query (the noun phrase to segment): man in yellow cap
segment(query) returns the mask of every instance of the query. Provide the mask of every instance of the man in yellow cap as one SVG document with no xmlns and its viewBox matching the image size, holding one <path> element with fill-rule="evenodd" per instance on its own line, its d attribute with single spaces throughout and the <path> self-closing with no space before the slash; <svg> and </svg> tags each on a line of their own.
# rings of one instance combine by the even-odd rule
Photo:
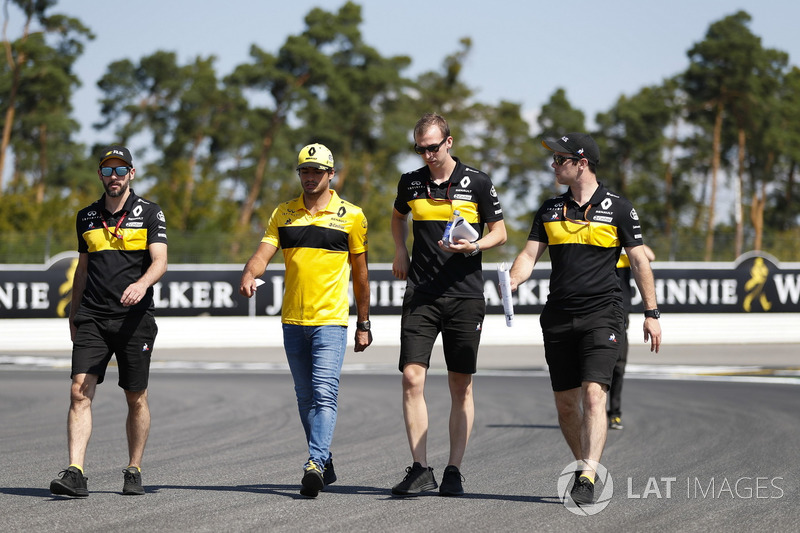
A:
<svg viewBox="0 0 800 533">
<path fill-rule="evenodd" d="M 294 382 L 300 418 L 306 435 L 309 457 L 303 468 L 301 495 L 315 498 L 323 487 L 336 481 L 330 449 L 336 421 L 339 379 L 345 352 L 349 309 L 348 284 L 351 267 L 357 316 L 354 350 L 360 353 L 372 343 L 369 316 L 370 295 L 367 256 L 367 221 L 361 208 L 342 199 L 329 187 L 335 175 L 333 155 L 323 144 L 310 144 L 299 151 L 297 167 L 302 193 L 299 197 L 279 205 L 273 212 L 261 243 L 244 268 L 239 292 L 250 299 L 256 292 L 256 278 L 261 276 L 278 250 L 282 249 L 286 270 L 285 291 L 282 309 L 284 347 Z"/>
</svg>

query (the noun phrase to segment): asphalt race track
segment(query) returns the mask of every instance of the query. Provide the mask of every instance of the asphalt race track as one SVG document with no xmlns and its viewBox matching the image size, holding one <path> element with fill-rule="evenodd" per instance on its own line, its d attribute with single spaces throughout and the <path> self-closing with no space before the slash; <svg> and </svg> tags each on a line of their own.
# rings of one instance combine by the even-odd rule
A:
<svg viewBox="0 0 800 533">
<path fill-rule="evenodd" d="M 158 367 L 152 373 L 150 391 L 152 426 L 143 469 L 144 497 L 121 496 L 122 474 L 127 458 L 124 431 L 125 404 L 113 370 L 99 388 L 94 406 L 94 430 L 85 467 L 91 496 L 82 500 L 53 497 L 48 484 L 66 465 L 66 418 L 69 384 L 67 369 L 0 364 L 0 487 L 3 531 L 394 531 L 569 531 L 591 527 L 593 531 L 793 531 L 800 520 L 798 445 L 800 437 L 798 378 L 729 381 L 727 377 L 679 378 L 631 372 L 625 384 L 622 431 L 610 431 L 602 463 L 611 476 L 612 498 L 585 511 L 564 506 L 559 495 L 559 478 L 572 460 L 557 424 L 548 378 L 537 368 L 480 372 L 475 381 L 476 418 L 463 469 L 466 496 L 446 499 L 435 493 L 404 499 L 391 497 L 389 487 L 401 480 L 410 461 L 402 419 L 399 372 L 389 364 L 379 372 L 353 368 L 343 374 L 339 417 L 332 451 L 339 480 L 314 500 L 299 496 L 298 487 L 306 452 L 290 377 L 283 369 Z M 447 458 L 449 400 L 445 375 L 432 370 L 426 391 L 430 414 L 429 461 L 439 481 Z"/>
</svg>

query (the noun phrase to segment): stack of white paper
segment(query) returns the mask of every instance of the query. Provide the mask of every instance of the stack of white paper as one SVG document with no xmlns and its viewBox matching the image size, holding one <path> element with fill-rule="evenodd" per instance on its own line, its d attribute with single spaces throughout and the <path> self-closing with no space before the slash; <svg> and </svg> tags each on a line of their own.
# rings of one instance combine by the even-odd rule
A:
<svg viewBox="0 0 800 533">
<path fill-rule="evenodd" d="M 512 328 L 514 315 L 511 289 L 510 284 L 510 277 L 506 263 L 501 263 L 497 268 L 503 307 L 507 326 Z"/>
</svg>

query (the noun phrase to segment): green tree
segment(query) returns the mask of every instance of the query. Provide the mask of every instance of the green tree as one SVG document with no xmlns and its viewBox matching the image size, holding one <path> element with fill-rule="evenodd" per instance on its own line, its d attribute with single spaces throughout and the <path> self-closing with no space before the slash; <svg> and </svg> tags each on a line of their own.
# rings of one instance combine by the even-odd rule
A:
<svg viewBox="0 0 800 533">
<path fill-rule="evenodd" d="M 754 93 L 754 85 L 769 67 L 764 67 L 764 55 L 759 38 L 751 33 L 747 27 L 751 16 L 742 10 L 710 25 L 703 41 L 695 44 L 688 52 L 690 65 L 684 76 L 686 91 L 690 97 L 690 111 L 698 115 L 713 115 L 713 122 L 711 168 L 711 192 L 708 205 L 706 236 L 705 259 L 710 260 L 713 254 L 715 215 L 718 176 L 725 147 L 723 130 L 726 113 L 731 113 L 738 121 L 736 139 L 740 155 L 736 186 L 736 204 L 737 244 L 741 241 L 743 219 L 741 215 L 743 170 L 746 139 L 746 124 L 750 119 Z"/>
<path fill-rule="evenodd" d="M 77 19 L 47 12 L 56 4 L 55 0 L 4 0 L 3 43 L 6 61 L 0 73 L 4 97 L 0 106 L 4 119 L 0 141 L 0 197 L 3 193 L 3 179 L 9 146 L 14 147 L 17 158 L 15 173 L 35 170 L 36 203 L 40 204 L 44 201 L 47 178 L 52 160 L 72 159 L 77 151 L 72 145 L 71 134 L 78 130 L 78 124 L 68 116 L 72 110 L 70 102 L 72 91 L 81 83 L 72 72 L 72 65 L 83 52 L 84 41 L 95 38 Z M 9 8 L 12 4 L 24 14 L 22 36 L 13 42 L 8 39 Z"/>
<path fill-rule="evenodd" d="M 607 185 L 632 201 L 640 213 L 647 235 L 663 235 L 667 244 L 670 238 L 676 212 L 692 202 L 688 188 L 680 186 L 680 174 L 676 175 L 674 165 L 674 138 L 669 136 L 680 116 L 679 98 L 675 80 L 666 80 L 662 85 L 646 87 L 631 97 L 621 96 L 610 111 L 598 114 L 596 119 L 599 129 L 597 136 L 601 154 L 600 174 Z"/>
</svg>

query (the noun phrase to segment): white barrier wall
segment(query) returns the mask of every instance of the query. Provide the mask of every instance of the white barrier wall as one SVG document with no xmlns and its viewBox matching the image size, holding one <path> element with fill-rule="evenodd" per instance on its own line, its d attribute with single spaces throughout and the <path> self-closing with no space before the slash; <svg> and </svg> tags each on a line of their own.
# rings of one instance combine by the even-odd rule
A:
<svg viewBox="0 0 800 533">
<path fill-rule="evenodd" d="M 661 320 L 665 345 L 743 344 L 777 344 L 800 343 L 800 313 L 781 313 L 768 315 L 720 314 L 663 314 Z M 182 348 L 257 347 L 282 347 L 280 319 L 276 317 L 159 317 L 158 349 Z M 47 351 L 72 351 L 67 319 L 0 319 L 0 353 Z M 503 315 L 488 315 L 483 325 L 482 346 L 541 345 L 542 341 L 538 315 L 516 315 L 514 327 L 506 327 Z M 400 320 L 398 316 L 373 316 L 374 346 L 399 346 Z M 641 341 L 642 315 L 637 313 L 630 316 L 629 338 L 633 344 Z M 351 334 L 347 341 L 352 344 Z"/>
</svg>

